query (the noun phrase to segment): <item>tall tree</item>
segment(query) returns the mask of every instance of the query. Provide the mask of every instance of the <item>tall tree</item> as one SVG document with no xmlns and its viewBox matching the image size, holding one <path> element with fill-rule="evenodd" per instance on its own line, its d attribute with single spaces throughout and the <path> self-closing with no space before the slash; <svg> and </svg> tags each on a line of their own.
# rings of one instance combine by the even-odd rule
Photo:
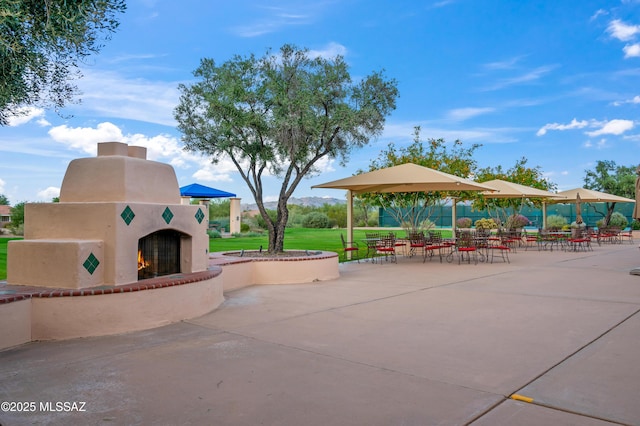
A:
<svg viewBox="0 0 640 426">
<path fill-rule="evenodd" d="M 77 66 L 88 55 L 99 52 L 102 47 L 100 37 L 104 34 L 105 40 L 115 31 L 119 24 L 115 16 L 126 9 L 125 0 L 1 0 L 0 5 L 0 125 L 7 125 L 11 116 L 24 114 L 25 106 L 52 106 L 60 108 L 73 99 L 78 89 L 70 82 L 81 75 Z"/>
<path fill-rule="evenodd" d="M 21 230 L 23 226 L 24 222 L 24 214 L 25 202 L 20 202 L 13 206 L 10 210 L 10 221 L 7 226 L 15 235 L 21 234 Z"/>
<path fill-rule="evenodd" d="M 528 160 L 523 157 L 516 161 L 514 166 L 505 171 L 501 165 L 479 169 L 474 178 L 479 182 L 485 182 L 491 180 L 498 179 L 543 190 L 553 191 L 558 187 L 544 176 L 540 166 L 532 167 L 527 166 Z M 506 223 L 507 218 L 510 213 L 516 215 L 525 206 L 530 206 L 541 207 L 543 199 L 533 199 L 511 198 L 501 199 L 484 197 L 479 193 L 474 196 L 473 208 L 480 210 L 487 209 L 488 211 L 495 210 L 502 223 Z"/>
<path fill-rule="evenodd" d="M 635 196 L 636 166 L 617 166 L 615 161 L 599 160 L 593 170 L 585 170 L 585 179 L 584 177 L 585 188 L 633 199 Z M 604 224 L 608 225 L 616 204 L 607 202 L 605 212 L 598 211 L 596 207 L 592 204 L 589 204 L 593 210 L 604 217 Z"/>
<path fill-rule="evenodd" d="M 10 205 L 8 198 L 3 194 L 0 194 L 0 205 Z"/>
<path fill-rule="evenodd" d="M 194 74 L 201 80 L 189 86 L 180 84 L 181 98 L 175 112 L 186 150 L 200 152 L 210 156 L 214 164 L 224 156 L 232 161 L 252 193 L 269 233 L 269 253 L 282 252 L 284 245 L 284 232 L 288 217 L 287 202 L 303 178 L 317 172 L 317 162 L 325 157 L 338 159 L 344 163 L 352 149 L 365 146 L 371 138 L 381 133 L 387 115 L 394 109 L 398 94 L 396 80 L 385 78 L 382 72 L 375 72 L 356 83 L 352 82 L 347 65 L 341 55 L 331 58 L 313 57 L 307 49 L 300 49 L 292 45 L 284 45 L 276 55 L 269 50 L 262 58 L 237 56 L 217 67 L 213 59 L 203 59 Z M 263 179 L 268 173 L 282 178 L 275 220 L 269 216 L 263 202 L 264 192 Z"/>
<path fill-rule="evenodd" d="M 465 178 L 472 176 L 477 165 L 472 155 L 481 145 L 475 144 L 465 147 L 461 141 L 457 140 L 447 145 L 444 139 L 430 139 L 425 142 L 421 140 L 421 128 L 417 125 L 414 129 L 414 140 L 411 145 L 398 149 L 393 143 L 386 149 L 381 152 L 377 158 L 371 161 L 367 172 L 408 163 L 416 164 Z M 431 208 L 441 202 L 445 195 L 454 196 L 460 198 L 467 198 L 471 195 L 465 193 L 415 192 L 409 193 L 375 193 L 361 194 L 357 196 L 367 204 L 382 207 L 389 213 L 408 231 L 415 231 L 422 228 L 422 222 L 430 216 Z"/>
</svg>

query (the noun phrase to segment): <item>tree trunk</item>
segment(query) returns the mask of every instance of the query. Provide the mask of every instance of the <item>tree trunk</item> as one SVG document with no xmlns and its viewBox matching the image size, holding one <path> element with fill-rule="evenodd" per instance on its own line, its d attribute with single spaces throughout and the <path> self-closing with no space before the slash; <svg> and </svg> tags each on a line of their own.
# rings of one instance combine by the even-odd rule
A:
<svg viewBox="0 0 640 426">
<path fill-rule="evenodd" d="M 606 203 L 607 208 L 607 212 L 603 222 L 603 226 L 608 226 L 616 204 L 615 202 L 611 203 Z"/>
<path fill-rule="evenodd" d="M 284 236 L 289 213 L 286 202 L 287 198 L 281 197 L 278 204 L 277 215 L 276 219 L 269 231 L 269 243 L 268 252 L 273 254 L 283 252 L 284 250 Z"/>
</svg>

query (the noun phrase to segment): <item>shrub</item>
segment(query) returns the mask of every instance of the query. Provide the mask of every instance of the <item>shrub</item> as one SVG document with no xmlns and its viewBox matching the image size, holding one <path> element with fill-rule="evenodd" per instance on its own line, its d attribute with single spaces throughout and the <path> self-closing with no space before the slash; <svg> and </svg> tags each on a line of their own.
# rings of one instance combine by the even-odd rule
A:
<svg viewBox="0 0 640 426">
<path fill-rule="evenodd" d="M 319 212 L 311 212 L 305 216 L 302 222 L 302 226 L 306 228 L 331 228 L 331 222 L 329 218 L 326 214 Z"/>
<path fill-rule="evenodd" d="M 21 223 L 16 225 L 15 224 L 11 224 L 6 227 L 14 236 L 23 236 L 24 234 L 24 225 L 25 224 Z"/>
<path fill-rule="evenodd" d="M 529 219 L 523 215 L 519 214 L 515 215 L 512 215 L 507 218 L 506 224 L 506 228 L 511 229 L 521 228 L 530 224 L 531 223 Z"/>
<path fill-rule="evenodd" d="M 631 229 L 634 230 L 640 230 L 640 221 L 638 220 L 633 220 L 633 222 L 631 224 Z"/>
<path fill-rule="evenodd" d="M 460 228 L 470 228 L 472 224 L 472 222 L 471 218 L 466 217 L 462 217 L 456 220 L 456 226 Z"/>
<path fill-rule="evenodd" d="M 490 218 L 481 218 L 483 219 L 476 220 L 474 224 L 476 229 L 495 229 L 498 227 L 494 219 Z"/>
<path fill-rule="evenodd" d="M 227 215 L 226 217 L 219 217 L 213 218 L 210 220 L 210 224 L 215 224 L 217 229 L 220 230 L 224 229 L 228 231 L 230 228 L 230 219 Z"/>
<path fill-rule="evenodd" d="M 255 215 L 255 219 L 257 226 L 263 229 L 267 229 L 268 228 L 266 222 L 262 217 L 261 215 L 257 215 L 256 217 Z M 268 215 L 274 222 L 276 220 L 277 212 L 276 210 L 270 210 L 270 209 L 266 211 Z"/>
<path fill-rule="evenodd" d="M 610 218 L 608 226 L 610 227 L 622 229 L 626 228 L 628 224 L 628 221 L 625 216 L 618 212 L 613 212 Z M 604 218 L 596 222 L 596 226 L 599 228 L 603 227 Z"/>
<path fill-rule="evenodd" d="M 252 231 L 251 232 L 243 233 L 233 233 L 232 236 L 236 238 L 243 238 L 260 237 L 264 236 L 264 232 L 260 232 Z"/>
<path fill-rule="evenodd" d="M 546 225 L 547 223 L 547 229 L 554 230 L 558 230 L 562 229 L 565 225 L 568 225 L 568 222 L 566 218 L 560 215 L 554 214 L 552 215 L 547 216 Z"/>
<path fill-rule="evenodd" d="M 219 231 L 214 229 L 209 229 L 208 231 L 207 229 L 207 234 L 208 234 L 210 238 L 221 238 L 221 235 Z"/>
<path fill-rule="evenodd" d="M 251 229 L 249 224 L 245 223 L 241 223 L 240 227 L 240 231 L 244 233 L 251 231 L 249 230 Z"/>
</svg>

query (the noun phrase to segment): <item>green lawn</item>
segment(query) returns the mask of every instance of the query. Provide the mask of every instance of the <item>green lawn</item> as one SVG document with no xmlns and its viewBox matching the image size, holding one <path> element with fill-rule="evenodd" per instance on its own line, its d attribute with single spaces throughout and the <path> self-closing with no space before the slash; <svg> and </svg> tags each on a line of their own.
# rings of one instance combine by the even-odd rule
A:
<svg viewBox="0 0 640 426">
<path fill-rule="evenodd" d="M 9 240 L 16 239 L 20 238 L 0 238 L 0 280 L 6 280 L 6 272 L 7 252 L 7 244 Z"/>
<path fill-rule="evenodd" d="M 317 250 L 341 252 L 342 248 L 340 236 L 341 232 L 346 237 L 346 229 L 319 229 L 297 228 L 290 228 L 285 231 L 284 250 L 293 250 L 300 249 Z M 249 250 L 258 250 L 262 244 L 264 250 L 268 245 L 268 238 L 265 233 L 264 237 L 221 238 L 210 239 L 210 252 Z M 366 249 L 362 240 L 365 238 L 365 230 L 356 229 L 354 232 L 354 241 L 358 243 L 360 247 Z M 451 236 L 451 230 L 443 230 L 443 237 L 447 238 Z M 405 232 L 396 230 L 396 236 L 405 237 Z"/>
<path fill-rule="evenodd" d="M 337 251 L 341 251 L 342 247 L 340 236 L 341 232 L 346 237 L 346 229 L 319 229 L 297 228 L 290 228 L 285 231 L 284 250 L 295 250 L 299 249 L 310 250 Z M 261 237 L 221 238 L 210 239 L 210 252 L 245 250 L 258 250 L 262 244 L 264 250 L 268 248 L 268 238 L 266 234 Z M 354 230 L 354 239 L 356 242 L 365 238 L 365 230 Z"/>
<path fill-rule="evenodd" d="M 346 237 L 346 229 L 319 229 L 297 228 L 288 228 L 285 234 L 285 250 L 313 250 L 332 251 L 341 253 L 342 247 L 340 236 L 341 232 Z M 210 239 L 210 252 L 250 250 L 258 250 L 261 246 L 266 250 L 268 246 L 268 238 L 266 234 L 264 236 L 258 237 L 220 238 Z M 0 280 L 6 279 L 7 241 L 18 238 L 0 238 Z M 354 230 L 354 241 L 358 242 L 362 250 L 366 250 L 365 244 L 361 241 L 365 238 L 365 230 Z M 450 231 L 444 230 L 442 236 L 450 236 Z M 404 231 L 394 231 L 400 236 L 404 236 Z"/>
</svg>

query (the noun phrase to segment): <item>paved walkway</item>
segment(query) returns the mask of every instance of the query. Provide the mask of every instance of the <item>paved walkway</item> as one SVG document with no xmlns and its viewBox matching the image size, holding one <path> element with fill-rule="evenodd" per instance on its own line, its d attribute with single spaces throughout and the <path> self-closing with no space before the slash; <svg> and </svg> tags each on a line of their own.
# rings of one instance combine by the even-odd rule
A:
<svg viewBox="0 0 640 426">
<path fill-rule="evenodd" d="M 35 402 L 35 413 L 0 412 L 1 425 L 27 424 L 282 425 L 580 425 L 640 425 L 640 276 L 629 275 L 629 270 L 640 265 L 638 245 L 596 246 L 593 252 L 581 253 L 522 251 L 511 255 L 511 263 L 461 265 L 400 258 L 398 264 L 342 264 L 340 280 L 302 285 L 256 286 L 228 293 L 222 307 L 200 318 L 148 331 L 108 337 L 33 343 L 0 352 L 0 401 Z M 529 403 L 510 398 L 514 393 L 533 400 Z"/>
</svg>

